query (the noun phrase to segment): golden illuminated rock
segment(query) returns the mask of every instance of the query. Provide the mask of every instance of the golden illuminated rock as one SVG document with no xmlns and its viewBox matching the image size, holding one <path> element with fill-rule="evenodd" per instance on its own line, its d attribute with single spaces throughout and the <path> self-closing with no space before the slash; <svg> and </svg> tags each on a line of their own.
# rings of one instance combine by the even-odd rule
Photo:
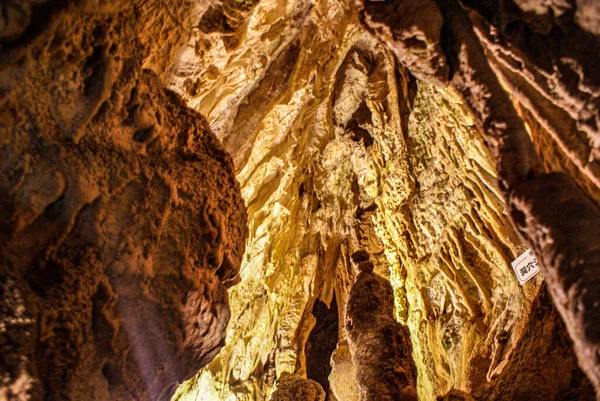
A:
<svg viewBox="0 0 600 401">
<path fill-rule="evenodd" d="M 503 375 L 517 374 L 505 371 L 526 330 L 543 276 L 521 288 L 509 263 L 525 250 L 507 218 L 502 194 L 497 186 L 494 163 L 473 115 L 456 91 L 415 80 L 395 59 L 394 54 L 362 29 L 352 1 L 287 2 L 261 1 L 237 20 L 237 27 L 228 33 L 200 28 L 176 58 L 170 81 L 191 106 L 204 113 L 234 159 L 249 215 L 250 236 L 238 286 L 231 289 L 232 317 L 226 345 L 214 361 L 180 389 L 176 400 L 262 400 L 271 393 L 276 378 L 286 372 L 309 375 L 304 348 L 316 320 L 312 307 L 319 302 L 337 302 L 338 318 L 343 322 L 347 297 L 356 274 L 349 263 L 349 255 L 357 249 L 369 249 L 379 274 L 390 279 L 395 292 L 396 318 L 409 327 L 418 374 L 417 386 L 420 399 L 429 400 L 454 388 L 472 392 Z M 332 354 L 331 395 L 350 401 L 357 395 L 344 327 L 339 328 L 338 349 Z M 529 385 L 540 388 L 570 387 L 564 382 L 550 384 L 540 376 Z M 557 316 L 551 314 L 548 325 L 565 333 Z M 567 352 L 564 357 L 574 368 L 574 356 Z M 547 337 L 540 345 L 557 346 Z M 559 360 L 550 358 L 547 365 L 554 366 Z M 547 362 L 535 362 L 536 369 Z"/>
<path fill-rule="evenodd" d="M 145 400 L 170 398 L 179 382 L 174 401 L 262 401 L 271 400 L 358 401 L 363 399 L 592 401 L 600 390 L 600 249 L 600 168 L 600 76 L 597 72 L 599 10 L 593 1 L 391 0 L 195 0 L 187 2 L 10 0 L 0 9 L 0 400 Z M 531 246 L 544 272 L 521 286 L 511 267 L 511 262 Z"/>
</svg>

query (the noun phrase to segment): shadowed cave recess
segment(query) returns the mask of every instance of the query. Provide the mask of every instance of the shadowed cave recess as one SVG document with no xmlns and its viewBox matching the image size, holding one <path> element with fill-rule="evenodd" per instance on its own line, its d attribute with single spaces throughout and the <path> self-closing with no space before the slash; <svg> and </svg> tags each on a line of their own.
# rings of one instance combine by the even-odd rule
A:
<svg viewBox="0 0 600 401">
<path fill-rule="evenodd" d="M 600 4 L 594 0 L 131 0 L 7 0 L 0 2 L 0 401 L 266 401 L 527 400 L 553 401 L 600 400 Z M 542 271 L 522 285 L 510 263 L 530 248 Z"/>
</svg>

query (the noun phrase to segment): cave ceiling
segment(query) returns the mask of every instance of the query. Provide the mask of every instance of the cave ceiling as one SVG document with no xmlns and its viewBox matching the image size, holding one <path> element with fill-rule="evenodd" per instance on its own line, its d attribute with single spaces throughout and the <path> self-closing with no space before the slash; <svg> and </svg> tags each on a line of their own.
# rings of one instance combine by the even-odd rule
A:
<svg viewBox="0 0 600 401">
<path fill-rule="evenodd" d="M 594 400 L 600 388 L 599 340 L 600 200 L 600 75 L 597 70 L 600 11 L 593 1 L 474 1 L 234 0 L 188 1 L 174 6 L 161 1 L 57 2 L 40 0 L 4 5 L 0 31 L 0 155 L 1 281 L 0 349 L 6 353 L 0 371 L 0 400 L 80 400 L 267 401 L 456 400 Z M 510 263 L 531 247 L 544 271 L 521 285 Z M 399 374 L 386 383 L 389 370 Z"/>
<path fill-rule="evenodd" d="M 440 29 L 435 26 L 441 16 L 429 2 L 391 2 L 387 16 L 406 15 L 407 37 L 426 43 L 416 51 L 400 46 L 386 46 L 385 25 L 377 21 L 374 35 L 365 31 L 352 1 L 262 1 L 238 7 L 236 2 L 224 2 L 208 7 L 189 43 L 176 57 L 167 82 L 196 110 L 206 116 L 212 128 L 232 155 L 248 212 L 250 233 L 238 286 L 231 289 L 232 319 L 224 349 L 180 394 L 179 399 L 214 399 L 249 400 L 266 398 L 282 373 L 307 373 L 307 339 L 317 320 L 311 312 L 315 304 L 336 302 L 343 323 L 345 301 L 355 275 L 348 256 L 361 248 L 371 253 L 377 272 L 391 281 L 395 293 L 395 318 L 409 326 L 418 375 L 418 392 L 422 399 L 431 399 L 454 388 L 471 390 L 508 372 L 524 341 L 542 292 L 543 274 L 520 287 L 509 264 L 527 248 L 510 224 L 502 194 L 497 184 L 495 163 L 470 107 L 450 86 L 438 84 L 449 71 L 439 49 Z M 577 172 L 552 136 L 555 129 L 541 127 L 536 112 L 516 90 L 513 99 L 549 166 Z M 344 328 L 338 329 L 339 344 L 332 358 L 331 393 L 342 401 L 357 396 Z M 498 58 L 495 69 L 507 70 L 500 57 L 509 58 L 490 38 L 483 41 Z M 542 377 L 522 386 L 540 386 L 539 393 L 553 394 L 568 382 L 549 388 Z M 581 185 L 596 193 L 595 172 L 579 173 Z M 506 88 L 527 87 L 501 73 Z M 478 35 L 486 38 L 484 18 L 478 15 Z M 553 349 L 552 339 L 544 339 L 539 346 Z M 543 311 L 545 318 L 559 326 L 555 316 Z M 539 362 L 535 369 L 548 369 Z"/>
</svg>

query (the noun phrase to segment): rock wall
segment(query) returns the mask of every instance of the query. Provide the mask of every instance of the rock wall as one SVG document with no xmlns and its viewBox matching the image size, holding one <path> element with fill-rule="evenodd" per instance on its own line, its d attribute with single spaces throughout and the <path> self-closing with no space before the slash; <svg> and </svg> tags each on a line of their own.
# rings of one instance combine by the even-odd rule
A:
<svg viewBox="0 0 600 401">
<path fill-rule="evenodd" d="M 450 70 L 438 44 L 442 27 L 431 24 L 422 31 L 387 31 L 384 24 L 398 20 L 402 28 L 418 21 L 443 22 L 440 9 L 436 20 L 415 12 L 412 18 L 394 18 L 401 10 L 427 9 L 424 4 L 410 8 L 407 2 L 390 2 L 376 22 L 383 45 L 365 31 L 354 2 L 336 1 L 261 1 L 234 12 L 227 1 L 213 3 L 209 25 L 207 16 L 198 17 L 198 28 L 176 58 L 169 80 L 190 106 L 202 112 L 233 157 L 248 209 L 250 234 L 239 286 L 231 290 L 233 324 L 228 327 L 227 344 L 217 358 L 177 392 L 177 400 L 265 400 L 283 373 L 309 374 L 304 347 L 315 324 L 314 305 L 336 301 L 340 323 L 346 318 L 345 305 L 356 276 L 348 256 L 360 248 L 372 253 L 377 273 L 389 279 L 394 289 L 397 321 L 408 325 L 417 369 L 418 397 L 425 400 L 460 389 L 484 398 L 489 388 L 521 375 L 513 360 L 527 361 L 532 371 L 560 370 L 560 380 L 549 381 L 542 375 L 529 375 L 523 391 L 536 388 L 557 400 L 568 392 L 589 400 L 589 384 L 580 374 L 563 325 L 545 294 L 542 275 L 520 287 L 509 263 L 526 249 L 509 220 L 503 194 L 497 184 L 495 162 L 475 115 L 459 93 L 448 86 L 440 87 Z M 348 400 L 359 399 L 345 328 L 340 324 L 337 350 L 332 354 L 329 399 Z M 533 316 L 548 321 L 543 333 L 559 333 L 560 340 L 545 334 L 536 338 L 538 348 L 529 348 Z M 556 355 L 541 360 L 536 353 L 541 349 L 557 349 Z M 406 42 L 395 47 L 384 38 L 401 37 Z M 496 392 L 490 399 L 512 399 L 509 393 Z M 408 66 L 417 78 L 428 78 L 433 84 L 414 78 L 397 60 Z"/>
<path fill-rule="evenodd" d="M 582 33 L 581 28 L 590 31 L 595 19 L 582 19 L 580 12 L 584 9 L 590 11 L 589 5 L 566 3 L 555 9 L 546 4 L 511 4 L 506 9 L 521 9 L 521 15 L 505 11 L 504 5 L 490 13 L 501 16 L 489 30 L 499 41 L 491 45 L 477 27 L 477 17 L 456 0 L 439 0 L 437 4 L 442 19 L 432 26 L 420 21 L 417 28 L 428 32 L 441 30 L 440 49 L 450 68 L 447 84 L 456 88 L 470 108 L 496 161 L 498 181 L 512 223 L 523 239 L 536 253 L 543 270 L 547 275 L 548 288 L 570 334 L 579 363 L 600 395 L 598 349 L 600 345 L 597 295 L 599 266 L 595 231 L 600 215 L 597 205 L 576 184 L 589 186 L 592 174 L 581 165 L 581 156 L 573 148 L 590 149 L 588 163 L 592 163 L 597 134 L 594 112 L 597 92 L 594 88 L 595 74 L 585 67 L 589 65 L 588 56 L 569 53 L 574 49 L 559 49 L 543 59 L 537 55 L 575 39 L 578 46 L 598 47 L 597 38 Z M 501 79 L 508 77 L 515 89 L 516 96 L 531 106 L 540 98 L 547 97 L 532 109 L 555 136 L 550 152 L 542 152 L 546 159 L 546 166 L 558 165 L 572 170 L 574 164 L 580 171 L 574 178 L 561 172 L 546 172 L 523 121 L 502 85 Z M 361 10 L 365 25 L 392 48 L 400 48 L 408 39 L 401 35 L 385 36 L 371 22 L 378 14 L 371 15 L 370 2 L 365 2 Z M 503 36 L 496 34 L 511 25 L 523 26 L 524 21 L 527 26 L 514 36 L 507 32 L 508 42 L 515 40 L 515 46 L 502 44 Z M 556 145 L 563 150 L 563 163 L 550 162 L 547 157 L 556 151 Z M 387 29 L 393 32 L 407 30 L 392 19 Z M 564 119 L 558 127 L 547 121 L 555 122 L 562 110 Z M 586 136 L 563 129 L 570 124 Z M 485 2 L 477 6 L 489 12 L 491 4 Z M 423 77 L 439 85 L 439 76 Z M 524 62 L 520 67 L 517 63 L 507 65 L 520 57 Z M 552 27 L 552 12 L 559 18 Z M 497 63 L 489 52 L 496 50 Z M 397 55 L 401 63 L 404 55 Z M 543 32 L 545 28 L 555 33 Z M 414 3 L 400 0 L 399 3 Z"/>
<path fill-rule="evenodd" d="M 352 298 L 370 277 L 387 297 L 362 298 L 382 307 L 393 290 L 394 309 L 385 305 L 387 327 L 403 327 L 402 361 L 413 360 L 416 371 L 400 387 L 415 388 L 419 399 L 554 400 L 591 400 L 598 385 L 597 245 L 599 185 L 597 170 L 597 75 L 594 71 L 598 21 L 591 1 L 489 1 L 219 0 L 171 3 L 158 1 L 37 0 L 2 4 L 0 31 L 0 352 L 0 395 L 9 399 L 168 399 L 179 382 L 206 366 L 175 393 L 175 400 L 258 400 L 295 398 L 353 401 L 365 396 L 365 371 L 356 355 L 396 354 L 343 324 L 356 318 Z M 527 246 L 538 252 L 546 273 L 520 287 L 509 265 Z M 349 259 L 358 249 L 370 253 L 375 273 L 359 273 Z M 578 368 L 571 338 L 587 376 Z"/>
<path fill-rule="evenodd" d="M 229 311 L 226 287 L 234 283 L 242 257 L 247 233 L 245 210 L 230 159 L 202 116 L 188 108 L 176 94 L 165 90 L 159 76 L 170 63 L 172 52 L 189 29 L 186 4 L 169 9 L 163 2 L 36 1 L 3 3 L 0 36 L 0 399 L 7 400 L 168 400 L 177 383 L 189 377 L 213 358 L 223 344 Z"/>
</svg>

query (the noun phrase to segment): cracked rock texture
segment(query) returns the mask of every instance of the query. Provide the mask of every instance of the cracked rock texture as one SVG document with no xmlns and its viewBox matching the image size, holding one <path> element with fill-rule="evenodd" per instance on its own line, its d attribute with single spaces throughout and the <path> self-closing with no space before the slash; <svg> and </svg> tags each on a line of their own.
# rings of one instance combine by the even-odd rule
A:
<svg viewBox="0 0 600 401">
<path fill-rule="evenodd" d="M 32 1 L 3 3 L 0 37 L 0 400 L 168 400 L 178 382 L 182 382 L 211 360 L 223 344 L 229 311 L 226 288 L 235 280 L 242 257 L 247 230 L 245 210 L 234 175 L 232 162 L 202 116 L 190 109 L 173 93 L 166 90 L 158 77 L 170 62 L 172 52 L 188 29 L 186 4 L 168 10 L 163 2 Z"/>
</svg>

